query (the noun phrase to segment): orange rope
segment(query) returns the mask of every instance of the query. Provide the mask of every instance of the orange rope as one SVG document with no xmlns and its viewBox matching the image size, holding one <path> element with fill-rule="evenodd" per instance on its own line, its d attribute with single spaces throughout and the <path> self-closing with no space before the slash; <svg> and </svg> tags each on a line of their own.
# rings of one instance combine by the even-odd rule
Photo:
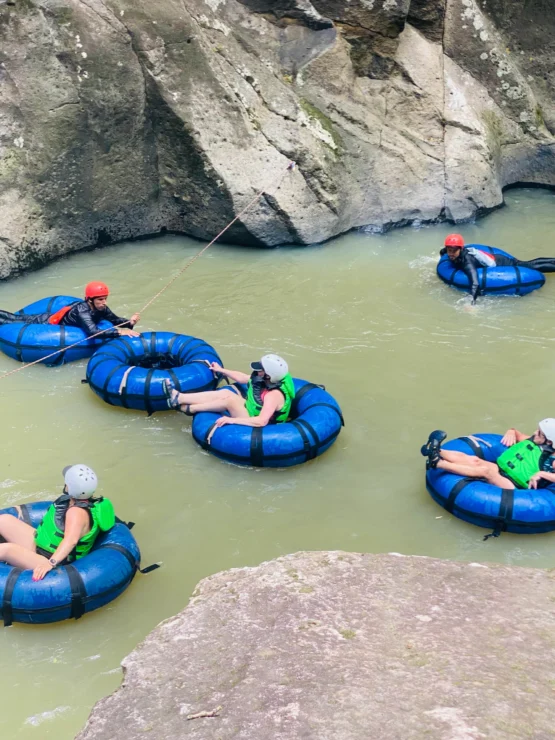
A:
<svg viewBox="0 0 555 740">
<path fill-rule="evenodd" d="M 259 200 L 268 189 L 264 188 L 258 192 L 250 202 L 216 236 L 196 254 L 169 280 L 167 284 L 146 303 L 139 313 L 142 313 L 156 300 L 210 247 L 239 219 Z M 105 332 L 123 326 L 126 322 L 122 323 L 97 332 L 61 349 L 56 350 L 50 354 L 0 375 L 0 380 L 57 355 L 70 349 L 84 342 L 99 336 Z M 295 169 L 295 163 L 291 161 L 283 171 L 277 182 L 276 190 L 279 187 L 287 171 Z"/>
</svg>

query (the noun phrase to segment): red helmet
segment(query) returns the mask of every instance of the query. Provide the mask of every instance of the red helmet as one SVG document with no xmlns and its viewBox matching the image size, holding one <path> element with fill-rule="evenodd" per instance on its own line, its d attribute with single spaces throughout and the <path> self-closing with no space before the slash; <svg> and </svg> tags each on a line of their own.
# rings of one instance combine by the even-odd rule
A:
<svg viewBox="0 0 555 740">
<path fill-rule="evenodd" d="M 107 297 L 109 294 L 109 290 L 106 284 L 99 282 L 92 282 L 87 284 L 85 288 L 85 299 L 92 299 L 100 297 Z"/>
<path fill-rule="evenodd" d="M 464 240 L 461 234 L 451 234 L 446 237 L 445 242 L 445 247 L 449 247 L 464 248 Z"/>
</svg>

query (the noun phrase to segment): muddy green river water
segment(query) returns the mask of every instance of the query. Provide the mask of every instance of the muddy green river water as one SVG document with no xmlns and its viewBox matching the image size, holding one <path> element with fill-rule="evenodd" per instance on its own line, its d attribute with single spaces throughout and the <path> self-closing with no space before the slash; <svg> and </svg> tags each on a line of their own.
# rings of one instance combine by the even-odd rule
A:
<svg viewBox="0 0 555 740">
<path fill-rule="evenodd" d="M 437 254 L 449 225 L 398 230 L 381 236 L 356 231 L 320 247 L 267 250 L 214 246 L 147 311 L 139 328 L 199 335 L 217 348 L 227 367 L 246 370 L 249 362 L 268 350 L 284 355 L 294 375 L 324 384 L 342 405 L 347 425 L 330 451 L 311 463 L 283 470 L 252 470 L 225 464 L 200 449 L 191 438 L 189 418 L 169 412 L 152 416 L 107 406 L 84 385 L 85 362 L 51 369 L 38 365 L 1 381 L 2 463 L 0 474 L 0 506 L 55 497 L 60 491 L 62 466 L 83 461 L 98 472 L 101 493 L 111 497 L 121 517 L 134 520 L 145 565 L 160 560 L 164 567 L 146 576 L 138 576 L 122 598 L 80 620 L 46 627 L 16 625 L 1 631 L 0 737 L 19 740 L 72 738 L 83 724 L 93 704 L 121 682 L 120 660 L 160 621 L 184 608 L 197 581 L 219 570 L 250 565 L 298 550 L 348 550 L 362 552 L 397 552 L 472 561 L 481 560 L 536 567 L 553 567 L 555 535 L 508 535 L 482 542 L 485 531 L 452 517 L 432 501 L 424 486 L 424 464 L 418 450 L 432 428 L 446 428 L 450 437 L 475 432 L 501 432 L 510 426 L 532 432 L 538 419 L 555 415 L 552 394 L 555 370 L 555 275 L 547 276 L 546 286 L 527 297 L 484 299 L 471 311 L 464 296 L 440 282 L 435 275 Z M 93 278 L 108 282 L 112 291 L 110 306 L 123 316 L 141 307 L 202 245 L 184 237 L 165 237 L 70 256 L 37 272 L 0 284 L 0 307 L 13 311 L 47 294 L 82 294 L 84 284 Z M 498 246 L 520 257 L 555 256 L 555 194 L 541 190 L 514 190 L 506 194 L 507 206 L 473 225 L 459 227 L 467 240 Z M 0 354 L 0 374 L 17 365 Z"/>
</svg>

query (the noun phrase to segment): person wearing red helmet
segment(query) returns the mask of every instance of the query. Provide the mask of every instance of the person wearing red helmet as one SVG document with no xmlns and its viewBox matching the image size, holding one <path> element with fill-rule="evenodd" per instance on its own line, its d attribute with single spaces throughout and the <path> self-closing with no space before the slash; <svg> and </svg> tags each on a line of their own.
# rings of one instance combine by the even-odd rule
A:
<svg viewBox="0 0 555 740">
<path fill-rule="evenodd" d="M 462 235 L 454 233 L 446 237 L 444 246 L 439 255 L 447 255 L 455 267 L 462 270 L 467 276 L 470 284 L 470 290 L 473 305 L 480 293 L 480 288 L 477 271 L 478 268 L 513 266 L 526 267 L 545 273 L 555 272 L 555 258 L 537 258 L 527 261 L 519 260 L 513 257 L 498 254 L 492 255 L 474 246 L 465 246 Z"/>
<path fill-rule="evenodd" d="M 453 233 L 447 236 L 445 240 L 444 247 L 440 252 L 442 256 L 446 254 L 455 267 L 463 271 L 468 278 L 470 286 L 470 292 L 472 299 L 472 304 L 475 304 L 480 291 L 480 286 L 478 278 L 477 269 L 481 267 L 495 266 L 496 260 L 488 254 L 483 253 L 475 254 L 479 251 L 472 247 L 466 247 L 462 235 Z M 486 259 L 490 261 L 486 265 Z"/>
<path fill-rule="evenodd" d="M 88 337 L 101 331 L 98 325 L 102 320 L 107 321 L 113 325 L 114 329 L 103 331 L 103 337 L 108 338 L 114 338 L 124 335 L 136 337 L 140 334 L 132 329 L 140 319 L 140 314 L 136 313 L 129 319 L 119 317 L 113 313 L 107 305 L 109 290 L 108 286 L 101 282 L 95 281 L 87 284 L 85 288 L 85 299 L 69 306 L 65 306 L 54 314 L 47 313 L 23 315 L 0 310 L 0 325 L 7 323 L 19 322 L 23 321 L 30 324 L 47 324 L 79 327 Z"/>
</svg>

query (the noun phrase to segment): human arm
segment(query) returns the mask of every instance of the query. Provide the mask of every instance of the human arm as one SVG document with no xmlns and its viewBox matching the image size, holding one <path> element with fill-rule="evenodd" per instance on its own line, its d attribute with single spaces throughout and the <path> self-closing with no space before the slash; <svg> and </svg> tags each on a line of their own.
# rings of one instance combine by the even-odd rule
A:
<svg viewBox="0 0 555 740">
<path fill-rule="evenodd" d="M 518 442 L 525 441 L 523 440 L 528 439 L 529 435 L 524 434 L 514 428 L 510 428 L 505 434 L 502 439 L 501 442 L 504 446 L 509 447 L 513 445 Z"/>
<path fill-rule="evenodd" d="M 79 541 L 88 523 L 89 519 L 88 515 L 85 510 L 71 506 L 66 513 L 64 537 L 59 545 L 51 557 L 59 563 L 68 557 Z M 41 580 L 51 570 L 55 567 L 45 556 L 44 562 L 35 568 L 33 572 L 33 580 Z"/>
<path fill-rule="evenodd" d="M 476 266 L 477 262 L 474 257 L 463 250 L 461 256 L 461 268 L 469 280 L 470 286 L 470 291 L 473 303 L 475 303 L 480 292 L 480 288 L 478 278 Z"/>
<path fill-rule="evenodd" d="M 78 305 L 74 313 L 72 310 L 69 315 L 72 321 L 67 324 L 73 325 L 81 329 L 89 337 L 102 331 L 98 326 L 93 319 L 92 312 L 86 303 Z M 111 329 L 103 332 L 102 336 L 106 338 L 115 338 L 119 335 L 116 329 Z"/>
<path fill-rule="evenodd" d="M 238 371 L 230 370 L 223 368 L 219 363 L 213 362 L 210 365 L 210 369 L 212 372 L 221 374 L 226 376 L 230 379 L 238 383 L 244 384 L 249 382 L 250 378 L 248 374 Z"/>
<path fill-rule="evenodd" d="M 551 483 L 555 483 L 555 473 L 551 472 L 540 471 L 532 476 L 529 481 L 528 485 L 530 489 L 536 489 L 540 480 L 545 480 Z"/>
<path fill-rule="evenodd" d="M 111 323 L 117 328 L 115 329 L 118 335 L 125 336 L 139 336 L 139 333 L 134 331 L 132 327 L 136 324 L 140 317 L 140 314 L 136 313 L 129 319 L 116 316 L 107 305 L 106 307 L 103 318 Z"/>
<path fill-rule="evenodd" d="M 72 308 L 68 315 L 67 325 L 79 328 L 89 337 L 100 333 L 103 338 L 110 339 L 120 337 L 120 331 L 115 328 L 104 330 L 100 329 L 93 316 L 93 312 L 87 302 L 83 301 Z M 105 317 L 98 318 L 99 321 Z"/>
</svg>

